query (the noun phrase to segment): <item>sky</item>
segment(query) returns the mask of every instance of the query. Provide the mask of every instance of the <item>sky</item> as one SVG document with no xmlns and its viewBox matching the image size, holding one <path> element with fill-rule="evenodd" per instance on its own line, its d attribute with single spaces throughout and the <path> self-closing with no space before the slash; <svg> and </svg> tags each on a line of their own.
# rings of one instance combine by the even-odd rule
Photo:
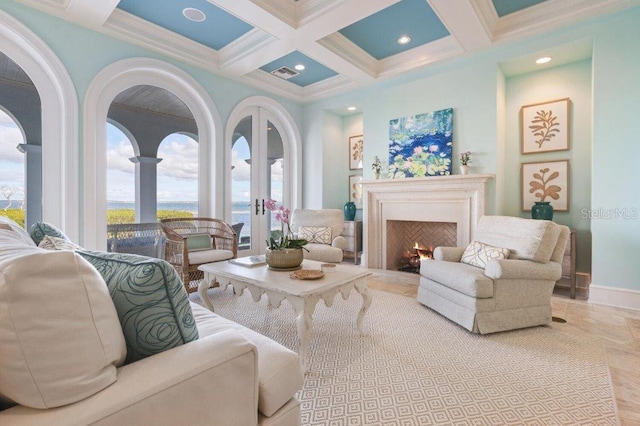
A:
<svg viewBox="0 0 640 426">
<path fill-rule="evenodd" d="M 12 188 L 18 188 L 23 191 L 24 185 L 24 154 L 16 149 L 17 145 L 24 143 L 24 138 L 21 130 L 16 124 L 13 119 L 0 108 L 0 187 L 8 186 Z M 23 194 L 19 191 L 12 199 L 23 199 Z M 1 199 L 5 197 L 0 193 Z"/>
</svg>

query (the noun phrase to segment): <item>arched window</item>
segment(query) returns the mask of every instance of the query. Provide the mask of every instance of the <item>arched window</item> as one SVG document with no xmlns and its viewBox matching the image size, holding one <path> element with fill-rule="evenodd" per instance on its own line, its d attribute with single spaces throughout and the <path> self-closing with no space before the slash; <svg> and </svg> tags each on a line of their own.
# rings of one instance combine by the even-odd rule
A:
<svg viewBox="0 0 640 426">
<path fill-rule="evenodd" d="M 18 150 L 18 146 L 25 143 L 23 133 L 17 122 L 0 107 L 0 215 L 6 216 L 23 226 L 25 225 L 25 212 L 24 210 L 26 197 L 25 178 L 25 161 L 24 154 Z"/>
<path fill-rule="evenodd" d="M 183 217 L 185 213 L 198 216 L 198 142 L 191 136 L 181 133 L 173 133 L 165 138 L 159 146 L 157 156 L 161 160 L 157 166 L 157 208 L 159 218 L 170 217 Z"/>
</svg>

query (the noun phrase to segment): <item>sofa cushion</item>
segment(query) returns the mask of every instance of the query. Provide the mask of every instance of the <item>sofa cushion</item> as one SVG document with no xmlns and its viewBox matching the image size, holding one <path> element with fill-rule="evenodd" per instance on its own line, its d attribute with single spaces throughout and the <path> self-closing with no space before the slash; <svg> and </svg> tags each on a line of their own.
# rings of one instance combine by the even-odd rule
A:
<svg viewBox="0 0 640 426">
<path fill-rule="evenodd" d="M 63 239 L 69 241 L 69 238 L 59 229 L 55 226 L 46 222 L 38 222 L 33 224 L 30 230 L 30 235 L 35 244 L 38 245 L 46 235 Z"/>
<path fill-rule="evenodd" d="M 65 239 L 56 237 L 52 237 L 45 235 L 38 245 L 39 248 L 50 250 L 71 250 L 73 251 L 78 250 L 83 248 L 74 243 Z"/>
<path fill-rule="evenodd" d="M 473 240 L 465 250 L 460 260 L 463 264 L 464 263 L 485 269 L 489 261 L 490 260 L 506 259 L 509 255 L 509 249 L 495 247 Z"/>
<path fill-rule="evenodd" d="M 197 304 L 191 303 L 196 323 L 201 336 L 207 336 L 229 330 L 236 331 L 258 347 L 258 357 L 259 371 L 258 407 L 259 411 L 266 416 L 271 416 L 296 394 L 302 387 L 304 378 L 301 367 L 299 358 L 297 354 L 269 338 L 216 314 Z"/>
<path fill-rule="evenodd" d="M 121 365 L 125 358 L 126 348 L 116 311 L 104 280 L 88 262 L 72 251 L 48 251 L 22 243 L 24 249 L 3 250 L 10 246 L 5 239 L 0 245 L 3 249 L 0 256 L 0 394 L 24 406 L 43 409 L 74 403 L 95 394 L 117 380 L 116 366 Z"/>
<path fill-rule="evenodd" d="M 230 259 L 234 257 L 234 253 L 230 250 L 218 249 L 213 249 L 209 250 L 205 250 L 193 252 L 190 252 L 188 256 L 190 264 L 197 264 L 210 263 L 217 262 Z M 177 256 L 181 259 L 180 255 Z"/>
<path fill-rule="evenodd" d="M 510 249 L 510 258 L 531 260 L 544 263 L 549 261 L 554 251 L 560 232 L 560 227 L 551 221 L 527 219 L 517 217 L 499 216 L 484 216 L 479 220 L 474 240 L 497 247 L 502 247 Z"/>
<path fill-rule="evenodd" d="M 198 338 L 198 333 L 185 289 L 174 268 L 163 260 L 130 254 L 78 251 L 78 253 L 90 262 L 103 277 L 106 282 L 120 321 L 127 345 L 127 363 L 135 361 L 189 342 Z"/>
<path fill-rule="evenodd" d="M 306 240 L 310 243 L 327 244 L 332 244 L 332 239 L 331 228 L 327 227 L 322 227 L 300 226 L 298 230 L 298 237 Z"/>
<path fill-rule="evenodd" d="M 213 247 L 213 240 L 210 233 L 195 233 L 186 236 L 186 240 L 187 248 L 189 252 L 208 250 L 211 250 Z"/>
<path fill-rule="evenodd" d="M 459 292 L 475 298 L 488 298 L 493 297 L 493 289 L 494 285 L 493 281 L 484 275 L 484 270 L 480 268 L 463 263 L 434 260 L 430 260 L 421 262 L 420 273 L 423 276 Z"/>
</svg>

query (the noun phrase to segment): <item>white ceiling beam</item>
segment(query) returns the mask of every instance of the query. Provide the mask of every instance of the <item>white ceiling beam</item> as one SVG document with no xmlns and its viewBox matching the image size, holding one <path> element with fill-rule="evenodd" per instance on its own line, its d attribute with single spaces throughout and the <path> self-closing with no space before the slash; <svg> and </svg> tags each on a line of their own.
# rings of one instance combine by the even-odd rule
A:
<svg viewBox="0 0 640 426">
<path fill-rule="evenodd" d="M 70 0 L 66 9 L 66 17 L 71 21 L 92 29 L 100 29 L 111 15 L 117 6 L 120 0 L 102 0 L 98 1 L 92 0 Z"/>
<path fill-rule="evenodd" d="M 492 42 L 492 37 L 487 31 L 471 2 L 460 0 L 428 0 L 431 7 L 453 37 L 455 37 L 465 52 L 483 49 L 491 46 Z"/>
</svg>

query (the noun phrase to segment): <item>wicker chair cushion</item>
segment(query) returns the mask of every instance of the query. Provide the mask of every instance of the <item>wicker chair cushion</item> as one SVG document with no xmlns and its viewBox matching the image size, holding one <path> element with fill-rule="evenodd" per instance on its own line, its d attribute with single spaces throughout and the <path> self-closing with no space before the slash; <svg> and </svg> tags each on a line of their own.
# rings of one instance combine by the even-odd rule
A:
<svg viewBox="0 0 640 426">
<path fill-rule="evenodd" d="M 127 345 L 127 363 L 147 357 L 197 339 L 198 333 L 185 289 L 174 268 L 163 260 L 130 254 L 78 251 L 87 260 L 100 272 L 106 282 L 118 314 Z"/>
<path fill-rule="evenodd" d="M 37 246 L 46 235 L 53 237 L 60 238 L 69 241 L 69 238 L 59 229 L 53 225 L 46 222 L 38 222 L 33 224 L 30 230 L 30 236 Z"/>
<path fill-rule="evenodd" d="M 191 265 L 196 264 L 200 264 L 217 262 L 230 259 L 234 257 L 233 251 L 229 250 L 225 250 L 213 249 L 212 250 L 198 251 L 189 253 L 189 262 Z"/>
</svg>

